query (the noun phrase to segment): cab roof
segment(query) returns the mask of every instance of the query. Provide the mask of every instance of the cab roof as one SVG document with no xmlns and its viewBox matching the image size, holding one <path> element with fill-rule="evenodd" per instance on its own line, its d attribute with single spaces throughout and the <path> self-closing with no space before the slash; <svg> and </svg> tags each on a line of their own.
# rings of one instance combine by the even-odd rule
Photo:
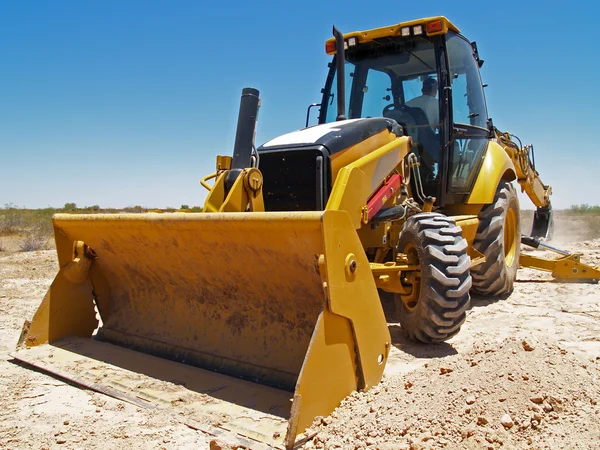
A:
<svg viewBox="0 0 600 450">
<path fill-rule="evenodd" d="M 422 26 L 422 35 L 431 36 L 445 34 L 450 30 L 460 33 L 460 30 L 444 16 L 435 16 L 433 17 L 423 18 L 399 23 L 394 25 L 363 31 L 352 32 L 343 35 L 347 46 L 349 38 L 356 38 L 358 44 L 372 41 L 380 38 L 389 37 L 403 36 L 402 30 L 407 29 L 408 33 L 407 37 L 414 36 L 415 27 Z M 332 37 L 326 41 L 326 54 L 335 54 L 335 38 Z"/>
</svg>

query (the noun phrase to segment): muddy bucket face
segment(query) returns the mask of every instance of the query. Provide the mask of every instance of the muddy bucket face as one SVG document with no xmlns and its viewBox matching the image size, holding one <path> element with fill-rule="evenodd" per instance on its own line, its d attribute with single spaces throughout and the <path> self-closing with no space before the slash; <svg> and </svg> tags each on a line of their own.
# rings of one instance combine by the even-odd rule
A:
<svg viewBox="0 0 600 450">
<path fill-rule="evenodd" d="M 24 327 L 19 346 L 35 347 L 70 336 L 91 337 L 97 327 L 97 338 L 121 346 L 282 389 L 290 393 L 291 406 L 285 444 L 289 448 L 316 416 L 326 416 L 354 389 L 367 389 L 380 381 L 389 349 L 390 339 L 371 269 L 349 214 L 345 211 L 320 212 L 216 213 L 187 213 L 128 215 L 56 215 L 53 220 L 60 270 L 31 322 Z M 99 328 L 94 309 L 98 310 L 101 321 Z"/>
<path fill-rule="evenodd" d="M 293 391 L 318 317 L 324 306 L 324 295 L 318 268 L 318 256 L 323 253 L 320 213 L 246 214 L 200 214 L 170 214 L 79 216 L 59 216 L 54 219 L 55 230 L 69 241 L 80 240 L 94 250 L 97 256 L 92 265 L 91 278 L 102 323 L 99 333 L 101 339 L 161 356 Z M 60 256 L 68 259 L 72 250 L 70 245 L 64 248 L 69 254 Z"/>
</svg>

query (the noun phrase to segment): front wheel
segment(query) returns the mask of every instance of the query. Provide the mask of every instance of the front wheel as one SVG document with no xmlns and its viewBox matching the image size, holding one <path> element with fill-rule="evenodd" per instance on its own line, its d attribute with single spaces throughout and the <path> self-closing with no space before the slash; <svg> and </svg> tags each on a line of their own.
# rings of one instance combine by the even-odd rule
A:
<svg viewBox="0 0 600 450">
<path fill-rule="evenodd" d="M 470 258 L 467 252 L 468 243 L 462 237 L 462 231 L 452 218 L 436 213 L 422 213 L 410 217 L 405 223 L 398 243 L 398 252 L 405 255 L 408 264 L 420 266 L 418 271 L 408 272 L 402 281 L 408 293 L 395 295 L 397 313 L 402 327 L 411 338 L 426 343 L 440 343 L 447 340 L 459 332 L 461 326 L 465 319 L 470 300 L 469 291 L 471 287 Z"/>
</svg>

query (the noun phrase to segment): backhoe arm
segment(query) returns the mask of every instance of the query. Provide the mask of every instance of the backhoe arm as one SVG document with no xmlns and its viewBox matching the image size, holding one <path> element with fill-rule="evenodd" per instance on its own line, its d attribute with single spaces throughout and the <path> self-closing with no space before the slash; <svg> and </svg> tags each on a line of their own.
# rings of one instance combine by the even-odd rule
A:
<svg viewBox="0 0 600 450">
<path fill-rule="evenodd" d="M 535 167 L 534 153 L 532 145 L 523 146 L 518 138 L 514 137 L 519 141 L 519 146 L 511 138 L 511 134 L 507 132 L 501 132 L 495 128 L 495 134 L 498 141 L 513 162 L 517 177 L 517 182 L 521 185 L 522 192 L 526 192 L 528 196 L 537 208 L 534 216 L 531 236 L 538 238 L 549 239 L 552 232 L 552 209 L 550 199 L 552 192 L 551 186 L 543 184 Z"/>
<path fill-rule="evenodd" d="M 538 173 L 535 169 L 535 165 L 531 158 L 533 155 L 533 146 L 530 145 L 522 146 L 517 145 L 511 138 L 510 133 L 501 132 L 496 129 L 496 137 L 511 159 L 515 168 L 517 176 L 517 180 L 524 192 L 525 191 L 536 207 L 541 208 L 543 207 L 550 208 L 550 196 L 552 192 L 551 186 L 543 184 Z"/>
</svg>

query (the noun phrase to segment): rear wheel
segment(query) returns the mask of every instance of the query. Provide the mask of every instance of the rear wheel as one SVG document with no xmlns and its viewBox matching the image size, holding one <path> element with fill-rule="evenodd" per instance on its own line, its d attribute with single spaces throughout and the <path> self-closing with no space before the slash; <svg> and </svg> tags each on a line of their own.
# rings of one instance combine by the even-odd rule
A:
<svg viewBox="0 0 600 450">
<path fill-rule="evenodd" d="M 403 227 L 398 246 L 398 252 L 405 255 L 409 264 L 419 266 L 420 270 L 408 273 L 402 281 L 408 293 L 395 295 L 397 313 L 402 327 L 411 338 L 426 343 L 440 343 L 456 335 L 465 319 L 470 299 L 471 277 L 469 272 L 470 258 L 467 253 L 467 242 L 462 237 L 462 231 L 452 218 L 436 213 L 422 213 L 410 217 Z"/>
<path fill-rule="evenodd" d="M 479 226 L 473 245 L 475 249 L 485 255 L 486 262 L 472 268 L 473 285 L 472 292 L 476 294 L 490 296 L 499 296 L 508 294 L 512 292 L 517 273 L 520 251 L 520 214 L 517 194 L 512 184 L 502 180 L 497 189 L 493 203 L 485 206 L 479 214 Z"/>
</svg>

